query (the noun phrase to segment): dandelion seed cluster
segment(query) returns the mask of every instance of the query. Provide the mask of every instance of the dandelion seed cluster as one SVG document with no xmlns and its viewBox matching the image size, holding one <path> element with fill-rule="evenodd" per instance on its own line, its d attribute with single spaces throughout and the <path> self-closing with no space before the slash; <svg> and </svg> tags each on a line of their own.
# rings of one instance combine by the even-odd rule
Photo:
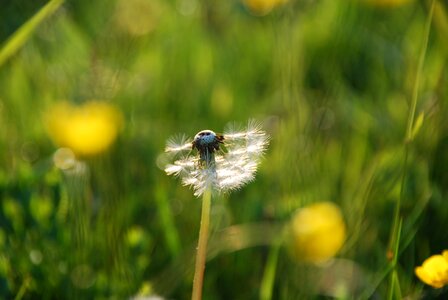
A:
<svg viewBox="0 0 448 300">
<path fill-rule="evenodd" d="M 209 130 L 200 131 L 193 140 L 182 138 L 169 139 L 166 148 L 166 152 L 172 155 L 174 162 L 165 166 L 165 172 L 169 175 L 180 176 L 184 185 L 193 187 L 195 196 L 201 196 L 207 188 L 217 192 L 228 192 L 239 188 L 254 179 L 255 174 L 260 159 L 266 150 L 269 143 L 269 139 L 266 133 L 261 130 L 261 126 L 257 123 L 253 121 L 249 121 L 246 128 L 239 130 L 233 125 L 228 126 L 222 135 Z"/>
</svg>

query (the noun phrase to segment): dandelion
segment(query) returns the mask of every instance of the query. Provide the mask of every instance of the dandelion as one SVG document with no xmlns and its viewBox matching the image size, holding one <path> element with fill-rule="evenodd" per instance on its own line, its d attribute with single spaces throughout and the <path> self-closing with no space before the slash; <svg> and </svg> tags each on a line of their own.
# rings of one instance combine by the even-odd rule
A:
<svg viewBox="0 0 448 300">
<path fill-rule="evenodd" d="M 205 130 L 198 132 L 192 141 L 184 138 L 169 140 L 166 147 L 166 152 L 174 156 L 174 163 L 166 165 L 165 172 L 169 175 L 181 176 L 183 185 L 193 186 L 195 196 L 203 196 L 200 227 L 193 284 L 192 299 L 201 299 L 206 256 L 207 245 L 210 217 L 210 210 L 212 193 L 226 192 L 240 188 L 245 184 L 253 180 L 260 159 L 268 145 L 268 137 L 258 124 L 249 120 L 247 128 L 238 131 L 233 125 L 228 127 L 222 135 L 209 130 Z"/>
<path fill-rule="evenodd" d="M 228 127 L 223 134 L 218 134 L 210 130 L 205 130 L 201 131 L 191 140 L 181 138 L 179 142 L 174 139 L 169 140 L 166 148 L 166 152 L 174 155 L 175 159 L 174 163 L 166 166 L 165 171 L 168 175 L 176 175 L 181 177 L 184 185 L 193 187 L 195 196 L 200 196 L 208 189 L 217 192 L 228 192 L 239 188 L 253 180 L 260 159 L 267 147 L 268 143 L 268 137 L 258 124 L 250 120 L 245 130 L 238 131 L 234 125 Z"/>
<path fill-rule="evenodd" d="M 446 250 L 440 255 L 434 255 L 425 260 L 421 266 L 415 268 L 415 273 L 420 280 L 429 285 L 435 288 L 441 288 L 446 285 L 448 285 L 448 250 Z"/>
<path fill-rule="evenodd" d="M 346 235 L 346 226 L 341 212 L 338 206 L 330 202 L 319 202 L 300 209 L 293 215 L 289 228 L 289 246 L 290 252 L 295 259 L 299 261 L 318 263 L 326 261 L 336 255 L 344 243 Z"/>
</svg>

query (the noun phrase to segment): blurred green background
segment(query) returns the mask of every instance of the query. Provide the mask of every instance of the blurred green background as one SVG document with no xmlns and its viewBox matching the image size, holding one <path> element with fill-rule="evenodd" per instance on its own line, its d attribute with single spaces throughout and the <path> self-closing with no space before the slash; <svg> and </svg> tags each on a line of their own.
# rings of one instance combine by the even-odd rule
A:
<svg viewBox="0 0 448 300">
<path fill-rule="evenodd" d="M 190 298 L 194 255 L 199 225 L 201 203 L 189 189 L 163 172 L 163 152 L 167 138 L 183 133 L 190 137 L 205 128 L 221 132 L 228 122 L 257 119 L 272 139 L 255 181 L 236 192 L 213 199 L 211 247 L 213 251 L 206 267 L 203 299 L 258 299 L 268 257 L 281 230 L 296 209 L 318 201 L 332 201 L 341 207 L 348 227 L 347 240 L 335 264 L 307 265 L 295 262 L 284 248 L 279 249 L 272 291 L 272 299 L 385 298 L 390 287 L 390 241 L 396 203 L 401 197 L 400 214 L 403 220 L 396 272 L 402 297 L 419 298 L 447 297 L 447 291 L 424 287 L 414 275 L 414 268 L 427 257 L 448 248 L 448 101 L 448 2 L 436 1 L 423 69 L 418 73 L 418 61 L 425 44 L 425 28 L 432 1 L 274 0 L 221 1 L 177 0 L 52 1 L 45 11 L 46 1 L 5 0 L 0 11 L 0 299 L 120 299 L 157 295 L 171 299 Z M 114 104 L 123 114 L 123 126 L 115 143 L 103 154 L 81 158 L 85 171 L 76 173 L 57 169 L 52 158 L 58 147 L 50 138 L 45 125 L 44 114 L 62 99 L 78 105 L 94 99 Z M 415 118 L 422 121 L 406 147 L 405 136 L 417 74 L 420 78 Z"/>
</svg>

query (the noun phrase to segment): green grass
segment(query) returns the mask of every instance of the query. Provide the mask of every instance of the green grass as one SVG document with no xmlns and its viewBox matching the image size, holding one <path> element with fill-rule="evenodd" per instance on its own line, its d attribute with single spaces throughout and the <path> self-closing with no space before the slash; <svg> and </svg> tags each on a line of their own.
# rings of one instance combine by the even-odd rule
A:
<svg viewBox="0 0 448 300">
<path fill-rule="evenodd" d="M 54 1 L 32 8 L 20 0 L 1 9 L 0 22 L 5 25 L 0 37 L 0 102 L 0 299 L 120 299 L 156 293 L 169 299 L 190 299 L 202 201 L 192 196 L 194 192 L 163 172 L 163 152 L 167 138 L 182 132 L 191 138 L 203 128 L 221 132 L 229 122 L 257 119 L 272 138 L 254 182 L 233 193 L 212 198 L 209 248 L 203 288 L 204 299 L 322 299 L 329 296 L 341 299 L 447 297 L 447 289 L 435 290 L 420 283 L 413 270 L 427 257 L 448 248 L 448 122 L 448 54 L 448 5 L 436 0 L 431 22 L 431 1 L 414 1 L 398 7 L 377 7 L 353 0 L 291 1 L 262 17 L 253 16 L 240 1 L 123 1 Z M 58 148 L 49 137 L 42 117 L 60 99 L 80 104 L 92 99 L 106 100 L 120 108 L 125 124 L 116 142 L 106 153 L 85 159 L 86 171 L 81 173 L 63 172 L 55 167 L 51 157 Z M 331 201 L 341 206 L 348 228 L 347 242 L 332 264 L 308 265 L 295 262 L 278 240 L 295 209 L 319 201 Z M 134 13 L 126 20 L 125 7 Z"/>
</svg>

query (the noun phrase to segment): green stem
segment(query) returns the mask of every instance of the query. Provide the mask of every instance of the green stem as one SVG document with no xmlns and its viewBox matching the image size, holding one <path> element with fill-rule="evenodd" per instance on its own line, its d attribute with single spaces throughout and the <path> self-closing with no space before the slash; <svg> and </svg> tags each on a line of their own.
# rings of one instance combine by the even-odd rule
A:
<svg viewBox="0 0 448 300">
<path fill-rule="evenodd" d="M 431 6 L 427 21 L 425 27 L 425 32 L 423 44 L 423 47 L 420 54 L 413 92 L 412 97 L 411 105 L 408 117 L 405 140 L 405 146 L 404 161 L 402 177 L 400 191 L 400 195 L 395 207 L 393 224 L 393 228 L 391 238 L 390 245 L 394 245 L 397 234 L 398 225 L 400 217 L 400 210 L 402 199 L 404 196 L 404 189 L 408 165 L 409 145 L 412 141 L 414 137 L 412 135 L 414 123 L 416 108 L 417 105 L 421 74 L 423 70 L 424 60 L 426 55 L 430 32 L 432 20 L 433 13 L 435 4 L 435 0 L 433 0 Z M 397 255 L 394 252 L 393 255 Z"/>
<path fill-rule="evenodd" d="M 196 258 L 194 278 L 193 283 L 192 300 L 198 300 L 202 299 L 202 290 L 207 250 L 207 246 L 209 231 L 210 216 L 211 198 L 211 190 L 207 188 L 203 195 L 202 204 L 202 208 L 200 228 Z"/>
<path fill-rule="evenodd" d="M 260 300 L 268 300 L 272 299 L 272 293 L 276 271 L 277 264 L 280 247 L 280 243 L 276 242 L 271 248 L 269 254 L 265 268 L 261 284 L 260 293 Z"/>
<path fill-rule="evenodd" d="M 21 287 L 20 287 L 19 291 L 14 299 L 17 300 L 21 300 L 24 296 L 29 286 L 30 280 L 31 279 L 27 276 L 22 283 Z"/>
<path fill-rule="evenodd" d="M 11 56 L 15 54 L 20 47 L 26 42 L 34 31 L 41 23 L 55 12 L 62 4 L 64 0 L 51 0 L 44 6 L 32 17 L 25 23 L 9 38 L 4 46 L 0 50 L 0 66 L 2 66 Z"/>
<path fill-rule="evenodd" d="M 412 100 L 409 114 L 408 119 L 406 131 L 406 143 L 411 142 L 413 138 L 412 134 L 414 123 L 416 108 L 418 99 L 418 95 L 420 84 L 420 79 L 423 69 L 424 62 L 426 55 L 428 44 L 431 26 L 433 14 L 434 9 L 436 0 L 432 0 L 430 10 L 427 21 L 425 25 L 425 32 L 423 44 L 423 47 L 421 51 L 418 63 L 417 70 L 413 92 L 412 96 Z"/>
<path fill-rule="evenodd" d="M 398 257 L 399 242 L 401 231 L 402 218 L 400 216 L 401 203 L 404 197 L 405 191 L 405 186 L 408 169 L 409 151 L 409 147 L 414 138 L 413 133 L 414 122 L 418 98 L 421 75 L 423 71 L 424 60 L 426 56 L 434 8 L 435 4 L 435 0 L 432 0 L 430 11 L 425 26 L 425 30 L 423 43 L 423 47 L 420 53 L 412 96 L 408 118 L 405 137 L 403 170 L 402 174 L 400 190 L 400 195 L 395 205 L 394 214 L 393 225 L 390 240 L 389 249 L 392 253 L 393 257 L 392 264 L 392 270 L 389 293 L 389 298 L 390 300 L 395 289 L 395 282 L 398 282 L 398 276 L 396 272 L 396 268 Z"/>
<path fill-rule="evenodd" d="M 396 267 L 398 260 L 399 245 L 401 236 L 402 226 L 402 218 L 400 218 L 398 225 L 397 234 L 396 232 L 397 235 L 394 247 L 394 256 L 392 262 L 392 273 L 391 273 L 389 290 L 388 299 L 390 300 L 394 299 L 394 293 L 396 297 L 396 299 L 401 299 L 401 296 L 397 296 L 401 294 L 400 289 L 399 281 L 398 279 L 398 275 L 396 271 Z"/>
</svg>

